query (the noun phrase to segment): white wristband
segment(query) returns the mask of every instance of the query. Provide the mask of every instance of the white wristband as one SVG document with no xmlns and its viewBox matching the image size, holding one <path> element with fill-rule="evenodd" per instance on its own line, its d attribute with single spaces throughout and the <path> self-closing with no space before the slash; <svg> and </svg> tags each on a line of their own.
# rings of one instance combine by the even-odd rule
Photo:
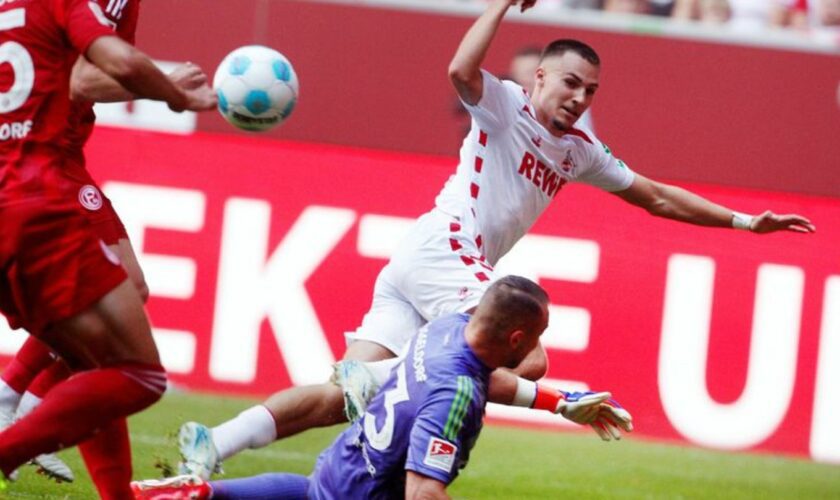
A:
<svg viewBox="0 0 840 500">
<path fill-rule="evenodd" d="M 517 383 L 516 392 L 511 403 L 512 406 L 517 406 L 531 408 L 534 404 L 537 392 L 537 384 L 534 382 L 517 376 Z"/>
<path fill-rule="evenodd" d="M 751 227 L 754 217 L 750 215 L 738 212 L 733 212 L 732 219 L 732 227 L 736 229 L 751 231 Z"/>
</svg>

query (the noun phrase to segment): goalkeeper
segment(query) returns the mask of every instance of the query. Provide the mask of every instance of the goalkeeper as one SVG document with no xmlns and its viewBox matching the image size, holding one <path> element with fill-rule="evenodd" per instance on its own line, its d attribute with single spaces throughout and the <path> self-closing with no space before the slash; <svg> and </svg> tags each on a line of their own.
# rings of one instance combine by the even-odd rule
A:
<svg viewBox="0 0 840 500">
<path fill-rule="evenodd" d="M 181 476 L 161 481 L 145 481 L 132 484 L 136 499 L 189 498 L 199 499 L 266 498 L 448 498 L 445 490 L 465 465 L 481 430 L 491 373 L 497 368 L 515 369 L 537 345 L 548 323 L 548 296 L 542 288 L 526 278 L 506 275 L 489 287 L 473 315 L 451 314 L 429 323 L 414 336 L 406 353 L 369 405 L 362 418 L 341 434 L 319 458 L 312 476 L 274 473 L 249 478 L 206 482 L 195 476 Z M 562 413 L 576 422 L 611 428 L 617 423 L 630 430 L 630 414 L 607 401 L 611 394 L 603 392 L 564 398 Z"/>
</svg>

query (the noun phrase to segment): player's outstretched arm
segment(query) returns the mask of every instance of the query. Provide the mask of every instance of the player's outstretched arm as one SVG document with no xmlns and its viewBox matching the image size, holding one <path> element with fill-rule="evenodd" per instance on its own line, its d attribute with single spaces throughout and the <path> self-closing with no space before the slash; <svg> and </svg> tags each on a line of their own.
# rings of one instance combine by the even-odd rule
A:
<svg viewBox="0 0 840 500">
<path fill-rule="evenodd" d="M 107 102 L 121 102 L 133 100 L 136 96 L 127 90 L 114 79 L 109 76 L 93 64 L 88 61 L 81 55 L 74 65 L 70 80 L 70 98 L 74 101 Z"/>
<path fill-rule="evenodd" d="M 412 471 L 407 471 L 407 475 L 405 496 L 406 500 L 443 500 L 451 498 L 446 491 L 446 487 L 443 482 Z"/>
<path fill-rule="evenodd" d="M 636 174 L 634 181 L 628 189 L 614 193 L 628 202 L 643 208 L 653 215 L 704 226 L 723 227 L 733 227 L 759 233 L 768 233 L 782 230 L 803 233 L 813 233 L 816 227 L 806 218 L 795 214 L 780 215 L 767 211 L 755 217 L 739 213 L 712 202 L 687 190 L 655 181 Z"/>
<path fill-rule="evenodd" d="M 448 74 L 462 100 L 471 105 L 477 104 L 481 100 L 483 85 L 483 81 L 480 68 L 492 40 L 505 14 L 510 7 L 518 4 L 523 12 L 535 4 L 536 0 L 494 0 L 466 33 L 459 46 L 450 64 Z"/>
<path fill-rule="evenodd" d="M 191 110 L 198 111 L 212 109 L 216 104 L 215 95 L 209 87 L 204 86 L 194 90 L 185 91 L 177 86 L 156 67 L 149 57 L 129 44 L 115 36 L 102 36 L 91 43 L 85 54 L 88 59 L 106 74 L 114 79 L 127 90 L 138 97 L 143 97 L 167 102 L 170 108 L 176 111 Z"/>
<path fill-rule="evenodd" d="M 73 101 L 107 102 L 123 102 L 132 100 L 136 98 L 135 94 L 127 90 L 119 83 L 83 57 L 79 57 L 75 64 L 71 75 L 70 86 L 70 96 Z M 172 82 L 183 90 L 194 90 L 208 83 L 207 76 L 201 68 L 194 64 L 187 62 L 176 67 L 172 72 L 167 75 Z"/>
</svg>

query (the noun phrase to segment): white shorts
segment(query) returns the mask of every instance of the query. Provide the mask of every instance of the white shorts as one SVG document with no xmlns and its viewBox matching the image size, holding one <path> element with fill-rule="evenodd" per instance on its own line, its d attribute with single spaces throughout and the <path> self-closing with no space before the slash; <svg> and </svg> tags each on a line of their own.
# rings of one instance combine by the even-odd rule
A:
<svg viewBox="0 0 840 500">
<path fill-rule="evenodd" d="M 365 340 L 377 343 L 398 354 L 418 329 L 427 322 L 447 314 L 467 311 L 476 306 L 487 287 L 496 280 L 497 276 L 478 248 L 473 238 L 462 230 L 459 220 L 435 209 L 419 218 L 387 264 L 378 275 L 375 285 L 372 305 L 358 330 L 345 334 L 347 341 Z"/>
</svg>

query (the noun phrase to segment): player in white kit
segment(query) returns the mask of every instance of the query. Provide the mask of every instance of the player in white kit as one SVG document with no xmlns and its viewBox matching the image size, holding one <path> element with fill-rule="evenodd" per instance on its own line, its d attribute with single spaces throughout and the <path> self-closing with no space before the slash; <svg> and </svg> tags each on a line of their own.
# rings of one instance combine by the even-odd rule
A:
<svg viewBox="0 0 840 500">
<path fill-rule="evenodd" d="M 599 85 L 600 60 L 592 48 L 575 40 L 558 40 L 548 45 L 543 53 L 532 96 L 513 82 L 499 80 L 479 67 L 505 13 L 513 4 L 527 10 L 536 0 L 495 0 L 467 32 L 450 65 L 449 75 L 473 122 L 462 147 L 458 167 L 437 198 L 433 210 L 420 217 L 376 280 L 372 305 L 357 331 L 347 334 L 348 346 L 344 359 L 369 362 L 395 357 L 419 327 L 444 314 L 469 311 L 476 306 L 485 289 L 496 279 L 493 267 L 528 230 L 553 199 L 574 181 L 596 186 L 648 211 L 653 215 L 704 226 L 731 227 L 762 233 L 777 231 L 814 232 L 814 225 L 799 215 L 777 215 L 768 211 L 756 217 L 738 213 L 679 188 L 659 183 L 633 172 L 587 129 L 575 126 L 579 117 L 588 109 Z M 207 476 L 224 459 L 244 449 L 259 447 L 302 430 L 341 422 L 344 399 L 361 406 L 377 385 L 358 373 L 357 363 L 339 363 L 336 373 L 345 393 L 332 384 L 287 389 L 211 430 L 193 422 L 181 426 L 180 443 L 187 471 Z M 535 349 L 516 373 L 497 369 L 491 378 L 490 401 L 545 409 L 565 415 L 564 393 L 533 383 L 546 373 L 544 349 Z M 593 411 L 578 423 L 592 423 L 604 440 L 619 436 L 617 426 L 630 431 L 630 415 L 593 396 Z M 367 364 L 377 380 L 387 375 L 381 363 Z"/>
</svg>

